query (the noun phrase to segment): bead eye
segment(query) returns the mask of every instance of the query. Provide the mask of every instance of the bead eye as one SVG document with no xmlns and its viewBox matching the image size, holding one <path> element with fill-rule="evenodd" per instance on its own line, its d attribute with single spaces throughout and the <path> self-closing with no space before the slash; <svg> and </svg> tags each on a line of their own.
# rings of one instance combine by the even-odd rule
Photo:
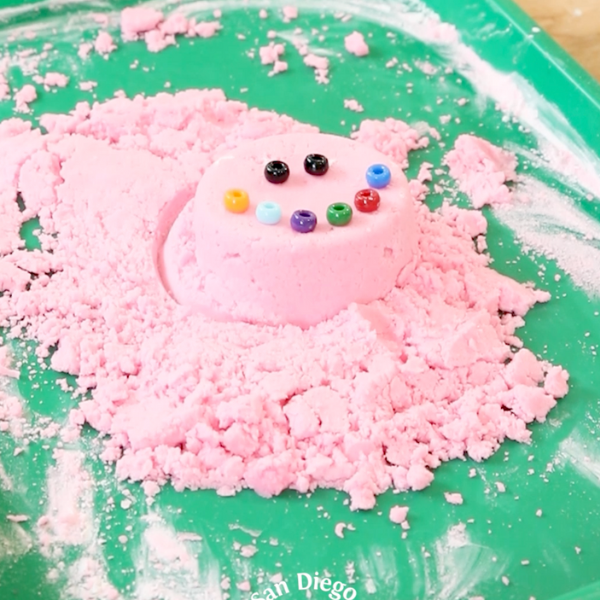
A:
<svg viewBox="0 0 600 600">
<path fill-rule="evenodd" d="M 284 162 L 279 160 L 269 161 L 265 167 L 264 173 L 268 182 L 275 184 L 282 184 L 288 180 L 290 173 L 289 166 Z"/>
<path fill-rule="evenodd" d="M 356 193 L 354 203 L 357 210 L 361 212 L 368 213 L 376 211 L 380 205 L 380 195 L 375 189 L 364 189 Z"/>
<path fill-rule="evenodd" d="M 346 225 L 351 221 L 353 213 L 352 209 L 347 203 L 336 203 L 329 205 L 326 213 L 328 222 L 333 226 L 342 227 Z"/>
<path fill-rule="evenodd" d="M 301 233 L 307 233 L 311 232 L 316 228 L 317 222 L 317 218 L 315 214 L 308 210 L 297 210 L 291 215 L 290 222 L 291 228 L 295 231 Z"/>
<path fill-rule="evenodd" d="M 324 155 L 318 154 L 310 154 L 305 157 L 304 166 L 305 170 L 308 174 L 316 176 L 322 176 L 326 174 L 329 168 L 329 164 L 328 160 Z"/>
<path fill-rule="evenodd" d="M 367 170 L 366 177 L 369 187 L 379 189 L 386 187 L 390 183 L 391 177 L 390 169 L 386 165 L 380 164 L 373 164 Z"/>
</svg>

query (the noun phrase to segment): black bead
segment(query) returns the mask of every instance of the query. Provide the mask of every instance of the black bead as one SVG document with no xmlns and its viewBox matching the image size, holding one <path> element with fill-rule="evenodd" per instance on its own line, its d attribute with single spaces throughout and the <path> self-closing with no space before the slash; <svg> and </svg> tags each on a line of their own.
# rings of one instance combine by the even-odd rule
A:
<svg viewBox="0 0 600 600">
<path fill-rule="evenodd" d="M 325 156 L 318 154 L 310 154 L 305 157 L 304 165 L 305 171 L 309 174 L 317 176 L 321 176 L 326 174 L 328 170 L 329 166 L 328 160 Z"/>
<path fill-rule="evenodd" d="M 265 167 L 264 173 L 267 180 L 271 183 L 277 184 L 281 184 L 287 181 L 289 177 L 290 173 L 289 167 L 285 162 L 277 160 L 269 162 Z"/>
</svg>

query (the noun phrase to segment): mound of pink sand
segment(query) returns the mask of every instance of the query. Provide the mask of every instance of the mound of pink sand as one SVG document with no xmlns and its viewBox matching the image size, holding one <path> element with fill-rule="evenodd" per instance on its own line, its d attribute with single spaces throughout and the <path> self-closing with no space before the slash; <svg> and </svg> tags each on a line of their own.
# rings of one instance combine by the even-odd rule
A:
<svg viewBox="0 0 600 600">
<path fill-rule="evenodd" d="M 352 508 L 372 508 L 377 495 L 392 487 L 402 490 L 425 488 L 441 462 L 467 455 L 479 461 L 489 457 L 505 438 L 528 442 L 527 422 L 543 419 L 567 389 L 565 371 L 540 361 L 522 345 L 515 333 L 530 307 L 549 296 L 494 272 L 472 241 L 485 233 L 486 220 L 477 212 L 450 207 L 436 214 L 415 200 L 420 243 L 413 271 L 385 298 L 367 305 L 352 305 L 332 319 L 310 329 L 215 322 L 187 313 L 163 290 L 155 265 L 165 233 L 191 197 L 216 152 L 242 141 L 280 133 L 313 131 L 314 127 L 226 100 L 221 91 L 189 91 L 150 98 L 116 99 L 91 107 L 81 102 L 71 115 L 47 115 L 41 120 L 47 135 L 16 118 L 0 123 L 0 290 L 0 322 L 19 337 L 23 326 L 39 343 L 39 356 L 51 355 L 52 368 L 76 375 L 81 391 L 91 389 L 91 396 L 70 413 L 71 428 L 88 423 L 107 437 L 103 459 L 116 462 L 117 476 L 146 482 L 149 490 L 170 479 L 176 488 L 215 488 L 224 496 L 248 486 L 267 498 L 289 488 L 305 492 L 320 486 L 348 491 Z M 425 143 L 402 121 L 365 122 L 355 137 L 388 153 L 391 160 L 405 164 L 409 150 Z M 36 215 L 42 224 L 41 251 L 25 252 L 18 236 L 22 222 Z M 157 26 L 159 16 L 149 13 L 143 27 L 126 22 L 123 29 L 133 35 Z M 21 194 L 27 210 L 18 212 L 17 191 Z M 479 176 L 485 183 L 486 173 L 497 172 L 484 165 Z"/>
</svg>

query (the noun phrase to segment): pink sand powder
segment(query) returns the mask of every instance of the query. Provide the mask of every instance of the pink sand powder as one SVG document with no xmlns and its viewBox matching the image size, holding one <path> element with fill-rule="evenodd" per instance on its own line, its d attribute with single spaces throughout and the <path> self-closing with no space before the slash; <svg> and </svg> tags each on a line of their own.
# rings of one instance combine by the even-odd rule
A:
<svg viewBox="0 0 600 600">
<path fill-rule="evenodd" d="M 424 201 L 430 191 L 425 183 L 432 180 L 431 169 L 434 166 L 430 163 L 425 162 L 421 164 L 419 172 L 416 179 L 409 181 L 409 190 L 415 200 L 420 201 Z"/>
<path fill-rule="evenodd" d="M 31 518 L 27 515 L 23 514 L 9 514 L 5 516 L 7 520 L 14 523 L 21 523 L 26 522 Z"/>
<path fill-rule="evenodd" d="M 38 534 L 42 547 L 42 551 L 45 555 L 55 557 L 60 554 L 59 544 L 70 545 L 83 545 L 92 538 L 92 521 L 90 517 L 92 502 L 92 481 L 90 475 L 83 466 L 84 456 L 82 452 L 69 450 L 55 449 L 53 455 L 56 464 L 49 468 L 48 479 L 48 500 L 45 514 L 37 520 Z"/>
<path fill-rule="evenodd" d="M 417 179 L 409 180 L 409 191 L 412 197 L 416 200 L 421 202 L 425 200 L 429 192 L 428 187 L 423 183 Z"/>
<path fill-rule="evenodd" d="M 379 151 L 389 156 L 404 169 L 408 167 L 408 155 L 410 151 L 428 147 L 429 139 L 420 135 L 417 131 L 402 121 L 388 117 L 385 121 L 364 120 L 357 131 L 353 133 L 351 137 L 358 141 L 372 146 Z"/>
<path fill-rule="evenodd" d="M 165 49 L 167 46 L 175 44 L 175 35 L 166 34 L 160 29 L 154 29 L 144 34 L 144 38 L 148 51 L 153 52 L 159 52 Z"/>
<path fill-rule="evenodd" d="M 364 107 L 355 99 L 345 99 L 344 102 L 344 108 L 356 112 L 364 112 Z"/>
<path fill-rule="evenodd" d="M 568 392 L 569 388 L 568 384 L 569 376 L 568 372 L 561 368 L 554 366 L 549 366 L 544 383 L 544 391 L 556 398 L 563 398 Z"/>
<path fill-rule="evenodd" d="M 42 82 L 46 89 L 53 87 L 58 87 L 63 88 L 68 85 L 69 79 L 65 74 L 57 72 L 48 72 L 44 77 Z"/>
<path fill-rule="evenodd" d="M 94 46 L 92 43 L 86 42 L 84 42 L 79 45 L 78 51 L 77 53 L 80 58 L 84 60 L 88 58 Z"/>
<path fill-rule="evenodd" d="M 344 530 L 348 529 L 350 531 L 355 531 L 355 526 L 350 523 L 339 522 L 335 525 L 334 530 L 334 532 L 336 536 L 342 539 L 345 537 Z M 273 581 L 272 578 L 271 581 Z"/>
<path fill-rule="evenodd" d="M 259 48 L 259 53 L 261 64 L 266 65 L 272 64 L 276 63 L 279 59 L 279 57 L 283 54 L 285 49 L 284 44 L 271 42 L 267 45 Z"/>
<path fill-rule="evenodd" d="M 470 211 L 433 212 L 415 202 L 419 237 L 418 258 L 409 276 L 380 301 L 349 307 L 334 318 L 309 329 L 214 322 L 177 306 L 160 285 L 155 262 L 162 241 L 179 212 L 194 195 L 199 180 L 217 152 L 246 140 L 297 130 L 300 125 L 291 118 L 226 101 L 221 91 L 190 91 L 150 98 L 118 98 L 92 106 L 80 102 L 71 115 L 46 115 L 41 121 L 48 135 L 15 118 L 0 124 L 0 194 L 1 260 L 15 267 L 23 258 L 17 233 L 24 218 L 39 215 L 42 250 L 27 264 L 25 285 L 4 278 L 0 300 L 0 322 L 20 337 L 22 325 L 39 343 L 38 355 L 50 355 L 53 368 L 75 375 L 80 389 L 92 392 L 69 416 L 72 428 L 88 423 L 106 436 L 104 459 L 116 462 L 117 477 L 141 481 L 152 494 L 169 479 L 176 489 L 213 488 L 226 495 L 248 486 L 267 498 L 289 487 L 304 493 L 321 486 L 349 492 L 352 510 L 373 508 L 377 495 L 390 488 L 423 490 L 441 462 L 467 455 L 479 461 L 493 454 L 505 438 L 527 443 L 532 437 L 526 423 L 543 419 L 567 387 L 565 371 L 510 350 L 523 345 L 515 334 L 529 308 L 550 297 L 490 270 L 487 256 L 477 253 L 471 233 L 483 230 L 483 217 L 472 218 Z M 404 167 L 409 150 L 426 144 L 414 130 L 398 121 L 365 122 L 356 135 Z M 26 213 L 17 211 L 17 191 L 24 198 Z"/>
<path fill-rule="evenodd" d="M 313 54 L 307 54 L 304 59 L 304 62 L 306 65 L 319 70 L 327 70 L 329 67 L 329 61 L 326 57 Z"/>
<path fill-rule="evenodd" d="M 432 175 L 431 171 L 433 167 L 433 164 L 427 162 L 423 162 L 420 166 L 420 168 L 416 179 L 422 183 L 429 181 L 432 181 Z"/>
<path fill-rule="evenodd" d="M 93 20 L 100 25 L 104 27 L 107 27 L 109 23 L 109 16 L 106 14 L 101 13 L 97 13 L 92 15 Z"/>
<path fill-rule="evenodd" d="M 105 31 L 100 31 L 97 36 L 94 42 L 94 47 L 95 51 L 103 56 L 107 56 L 116 49 L 116 45 L 115 45 L 111 34 Z"/>
<path fill-rule="evenodd" d="M 462 505 L 463 503 L 463 498 L 461 494 L 457 492 L 452 493 L 447 491 L 444 495 L 447 502 L 454 505 Z"/>
<path fill-rule="evenodd" d="M 5 74 L 0 73 L 0 101 L 6 100 L 6 99 L 10 98 L 10 87 L 6 78 Z"/>
<path fill-rule="evenodd" d="M 460 190 L 468 196 L 475 208 L 480 208 L 487 204 L 491 205 L 509 203 L 512 198 L 512 193 L 505 183 L 516 180 L 516 169 L 517 163 L 515 155 L 495 146 L 486 140 L 470 135 L 461 135 L 457 139 L 453 150 L 446 155 L 445 162 L 450 170 L 450 175 L 458 181 Z"/>
<path fill-rule="evenodd" d="M 188 31 L 188 21 L 184 14 L 174 12 L 167 17 L 160 25 L 160 30 L 166 35 L 185 35 Z"/>
<path fill-rule="evenodd" d="M 349 53 L 353 54 L 358 57 L 363 57 L 369 54 L 369 48 L 362 33 L 355 31 L 344 38 L 344 42 L 345 48 Z"/>
<path fill-rule="evenodd" d="M 269 76 L 273 76 L 284 72 L 288 70 L 288 64 L 286 61 L 276 60 L 273 65 L 273 66 L 271 70 L 268 74 Z"/>
<path fill-rule="evenodd" d="M 12 367 L 12 363 L 11 356 L 9 350 L 7 346 L 0 345 L 0 377 L 4 377 L 19 378 L 19 371 Z"/>
<path fill-rule="evenodd" d="M 30 84 L 26 84 L 14 94 L 15 106 L 15 110 L 18 112 L 30 112 L 29 104 L 34 101 L 37 97 L 37 93 L 35 87 Z"/>
<path fill-rule="evenodd" d="M 121 13 L 121 26 L 122 36 L 125 41 L 132 41 L 143 37 L 150 52 L 159 52 L 171 45 L 176 44 L 176 35 L 185 35 L 189 37 L 195 37 L 208 38 L 214 36 L 222 27 L 219 21 L 206 21 L 196 22 L 195 18 L 188 19 L 181 13 L 173 12 L 165 19 L 162 12 L 146 7 L 132 7 L 124 9 Z M 215 9 L 213 16 L 217 15 L 221 12 Z"/>
<path fill-rule="evenodd" d="M 157 10 L 147 7 L 140 6 L 124 8 L 121 14 L 121 32 L 124 41 L 133 41 L 138 39 L 139 35 L 152 30 L 156 28 L 163 19 L 163 13 Z"/>
<path fill-rule="evenodd" d="M 439 68 L 435 66 L 428 61 L 424 61 L 416 60 L 415 65 L 420 71 L 427 75 L 432 76 L 436 74 L 439 70 Z"/>
<path fill-rule="evenodd" d="M 92 91 L 96 86 L 97 88 L 97 82 L 93 81 L 83 81 L 79 83 L 79 89 L 83 91 Z"/>
<path fill-rule="evenodd" d="M 400 524 L 406 521 L 409 510 L 409 506 L 404 506 L 394 505 L 390 510 L 389 514 L 389 518 L 393 523 Z"/>
<path fill-rule="evenodd" d="M 304 55 L 303 63 L 315 70 L 315 78 L 318 83 L 325 84 L 329 82 L 328 74 L 329 68 L 329 59 L 323 56 L 319 56 L 312 53 L 308 53 Z"/>
<path fill-rule="evenodd" d="M 194 33 L 199 37 L 204 38 L 208 38 L 213 36 L 222 28 L 221 24 L 217 21 L 209 21 L 197 23 L 194 29 Z"/>
<path fill-rule="evenodd" d="M 293 6 L 284 6 L 282 10 L 283 16 L 283 20 L 287 23 L 297 18 L 298 16 L 298 8 Z"/>
<path fill-rule="evenodd" d="M 15 397 L 0 391 L 0 421 L 9 421 L 12 419 L 20 419 L 23 415 L 23 410 L 20 401 Z"/>
</svg>

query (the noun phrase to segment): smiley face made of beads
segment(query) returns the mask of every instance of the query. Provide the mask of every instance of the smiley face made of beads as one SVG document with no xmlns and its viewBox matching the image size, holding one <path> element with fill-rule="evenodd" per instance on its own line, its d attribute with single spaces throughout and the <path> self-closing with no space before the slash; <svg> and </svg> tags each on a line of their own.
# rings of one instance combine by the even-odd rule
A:
<svg viewBox="0 0 600 600">
<path fill-rule="evenodd" d="M 254 140 L 222 153 L 206 171 L 198 185 L 193 203 L 180 218 L 186 222 L 174 226 L 164 246 L 163 264 L 170 292 L 177 302 L 216 318 L 274 325 L 290 324 L 308 327 L 333 316 L 352 303 L 368 303 L 389 293 L 414 258 L 417 236 L 413 203 L 405 176 L 389 157 L 370 147 L 340 136 L 315 133 L 278 135 Z M 369 180 L 370 173 L 379 178 L 376 190 Z M 246 210 L 230 210 L 238 207 L 238 198 Z M 232 190 L 236 203 L 230 203 Z"/>
<path fill-rule="evenodd" d="M 367 213 L 375 212 L 380 207 L 380 196 L 377 190 L 387 187 L 391 180 L 391 171 L 386 164 L 375 164 L 369 166 L 366 171 L 366 183 L 371 187 L 357 191 L 354 197 L 354 203 L 357 210 Z M 292 213 L 289 223 L 293 231 L 300 233 L 309 233 L 314 231 L 317 225 L 318 217 L 314 212 L 305 208 L 299 208 Z M 352 221 L 353 211 L 351 206 L 344 202 L 334 202 L 327 207 L 326 214 L 327 222 L 333 226 L 340 227 L 348 225 Z M 264 168 L 264 176 L 269 183 L 277 185 L 285 184 L 290 176 L 290 167 L 285 161 L 277 159 L 268 161 Z M 282 213 L 281 206 L 275 201 L 261 201 L 256 205 L 255 214 L 258 221 L 263 224 L 270 225 L 275 225 L 280 222 Z M 224 196 L 224 206 L 230 212 L 239 214 L 246 212 L 250 204 L 248 194 L 245 190 L 237 189 L 227 189 Z M 324 154 L 310 153 L 304 159 L 304 170 L 307 174 L 317 177 L 324 177 L 329 170 L 329 160 Z"/>
</svg>

